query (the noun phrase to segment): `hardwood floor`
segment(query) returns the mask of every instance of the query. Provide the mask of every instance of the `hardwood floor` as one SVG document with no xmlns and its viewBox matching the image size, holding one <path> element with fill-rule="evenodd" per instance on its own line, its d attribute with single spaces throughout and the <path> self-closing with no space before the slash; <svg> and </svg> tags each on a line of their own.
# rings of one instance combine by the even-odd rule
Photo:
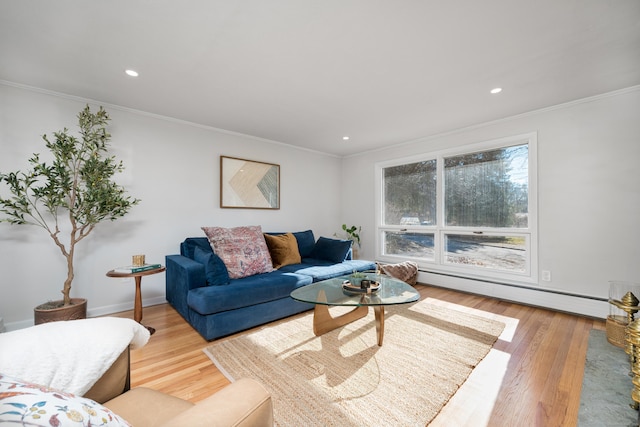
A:
<svg viewBox="0 0 640 427">
<path fill-rule="evenodd" d="M 479 313 L 502 321 L 508 326 L 487 357 L 479 365 L 430 426 L 576 426 L 589 331 L 593 328 L 605 330 L 605 321 L 562 313 L 434 287 L 417 285 L 423 299 L 429 299 L 431 303 L 452 306 L 459 310 Z M 132 351 L 132 386 L 146 386 L 195 402 L 212 394 L 229 383 L 201 350 L 209 344 L 168 304 L 144 308 L 143 324 L 155 327 L 156 332 L 145 347 Z M 132 318 L 132 310 L 114 315 Z"/>
</svg>

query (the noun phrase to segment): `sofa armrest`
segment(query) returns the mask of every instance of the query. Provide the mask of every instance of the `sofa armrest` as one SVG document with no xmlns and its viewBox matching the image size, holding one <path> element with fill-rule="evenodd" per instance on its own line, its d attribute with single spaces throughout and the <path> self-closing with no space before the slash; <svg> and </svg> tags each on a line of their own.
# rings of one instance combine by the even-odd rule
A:
<svg viewBox="0 0 640 427">
<path fill-rule="evenodd" d="M 348 251 L 346 256 L 345 257 L 345 261 L 348 261 L 353 260 L 353 248 L 350 248 Z"/>
<path fill-rule="evenodd" d="M 192 407 L 162 424 L 162 426 L 171 427 L 229 426 L 248 427 L 273 427 L 273 410 L 271 396 L 261 383 L 249 378 L 242 378 L 209 397 L 199 402 Z"/>
<path fill-rule="evenodd" d="M 205 266 L 187 257 L 180 255 L 168 255 L 165 257 L 166 265 L 166 299 L 183 317 L 188 318 L 188 312 L 187 297 L 189 290 L 201 287 L 206 285 Z"/>
</svg>

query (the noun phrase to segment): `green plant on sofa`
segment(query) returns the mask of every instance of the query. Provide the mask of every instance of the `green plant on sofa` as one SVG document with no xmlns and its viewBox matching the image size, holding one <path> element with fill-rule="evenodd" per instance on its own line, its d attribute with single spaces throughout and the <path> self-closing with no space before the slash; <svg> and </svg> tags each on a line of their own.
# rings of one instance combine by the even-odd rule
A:
<svg viewBox="0 0 640 427">
<path fill-rule="evenodd" d="M 349 227 L 348 228 L 346 224 L 342 224 L 342 229 L 344 232 L 346 236 L 347 240 L 351 240 L 352 242 L 357 244 L 359 248 L 361 245 L 360 238 L 361 226 L 356 227 L 355 225 Z"/>
<path fill-rule="evenodd" d="M 98 112 L 92 113 L 88 105 L 77 115 L 80 138 L 70 135 L 68 129 L 54 133 L 54 140 L 42 135 L 47 148 L 53 156 L 51 164 L 41 160 L 39 154 L 34 154 L 28 161 L 32 169 L 26 172 L 19 171 L 0 174 L 0 184 L 6 184 L 11 195 L 6 198 L 0 197 L 0 213 L 5 215 L 0 222 L 35 225 L 44 228 L 67 261 L 67 276 L 62 289 L 63 299 L 57 304 L 67 306 L 71 304 L 70 292 L 74 274 L 74 257 L 77 244 L 91 233 L 97 224 L 105 220 L 115 220 L 125 215 L 139 200 L 128 197 L 123 187 L 112 181 L 112 177 L 123 170 L 123 164 L 108 154 L 108 142 L 111 135 L 105 130 L 110 118 L 101 106 Z M 64 213 L 68 221 L 68 226 L 61 227 L 60 221 Z"/>
</svg>

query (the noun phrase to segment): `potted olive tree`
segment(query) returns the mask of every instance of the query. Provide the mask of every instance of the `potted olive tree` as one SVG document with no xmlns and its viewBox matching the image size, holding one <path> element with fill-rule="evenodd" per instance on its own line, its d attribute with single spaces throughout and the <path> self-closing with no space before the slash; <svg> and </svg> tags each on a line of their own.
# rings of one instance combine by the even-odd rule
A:
<svg viewBox="0 0 640 427">
<path fill-rule="evenodd" d="M 34 225 L 44 229 L 61 252 L 67 264 L 67 275 L 62 288 L 62 300 L 45 303 L 34 308 L 35 324 L 54 320 L 86 317 L 86 299 L 69 297 L 74 275 L 74 258 L 77 244 L 91 233 L 97 224 L 106 220 L 115 220 L 124 216 L 140 200 L 129 197 L 123 188 L 111 179 L 124 168 L 108 151 L 109 134 L 106 127 L 110 119 L 107 113 L 102 107 L 94 114 L 87 105 L 78 115 L 79 137 L 71 135 L 67 128 L 54 134 L 54 139 L 43 136 L 47 148 L 54 157 L 51 163 L 41 160 L 39 154 L 35 154 L 28 160 L 31 169 L 25 172 L 0 173 L 0 185 L 6 186 L 10 195 L 5 198 L 0 196 L 0 222 L 24 225 Z"/>
</svg>

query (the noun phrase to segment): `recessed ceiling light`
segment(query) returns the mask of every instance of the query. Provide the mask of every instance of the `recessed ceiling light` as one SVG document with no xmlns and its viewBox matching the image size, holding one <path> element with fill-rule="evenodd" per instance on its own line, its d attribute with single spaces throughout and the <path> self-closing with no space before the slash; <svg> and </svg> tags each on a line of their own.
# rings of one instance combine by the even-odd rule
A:
<svg viewBox="0 0 640 427">
<path fill-rule="evenodd" d="M 350 137 L 348 136 L 343 136 L 343 138 L 342 139 L 346 141 L 350 139 Z"/>
<path fill-rule="evenodd" d="M 128 75 L 132 77 L 136 77 L 140 74 L 134 70 L 128 69 L 124 72 Z"/>
<path fill-rule="evenodd" d="M 490 91 L 491 94 L 497 94 L 501 92 L 502 90 L 502 88 L 495 88 Z"/>
</svg>

